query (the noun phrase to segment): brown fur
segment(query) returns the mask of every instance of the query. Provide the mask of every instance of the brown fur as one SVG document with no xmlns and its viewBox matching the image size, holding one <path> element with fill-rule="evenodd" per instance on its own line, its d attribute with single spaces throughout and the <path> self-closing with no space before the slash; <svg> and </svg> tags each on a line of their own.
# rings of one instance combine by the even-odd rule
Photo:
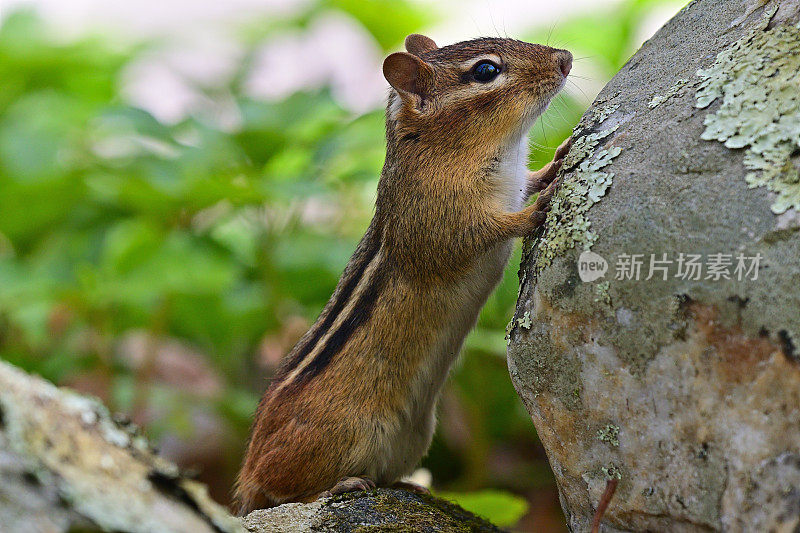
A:
<svg viewBox="0 0 800 533">
<path fill-rule="evenodd" d="M 236 487 L 241 513 L 290 501 L 310 501 L 345 476 L 366 477 L 385 487 L 411 472 L 431 442 L 437 397 L 451 366 L 482 305 L 502 275 L 513 237 L 524 236 L 542 223 L 558 164 L 552 164 L 517 183 L 522 138 L 564 82 L 561 66 L 572 59 L 568 52 L 508 39 L 479 39 L 439 48 L 428 37 L 410 36 L 406 43 L 410 53 L 391 54 L 384 65 L 385 76 L 394 87 L 387 108 L 387 156 L 378 188 L 375 216 L 319 319 L 288 356 L 259 404 L 245 460 Z M 485 56 L 502 64 L 499 78 L 483 85 L 469 78 L 472 66 Z M 529 193 L 545 189 L 533 205 L 520 209 Z"/>
</svg>

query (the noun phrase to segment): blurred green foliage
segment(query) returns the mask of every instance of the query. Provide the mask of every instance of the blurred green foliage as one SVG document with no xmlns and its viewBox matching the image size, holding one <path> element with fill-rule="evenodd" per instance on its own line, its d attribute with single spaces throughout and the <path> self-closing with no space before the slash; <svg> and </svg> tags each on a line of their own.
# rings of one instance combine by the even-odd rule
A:
<svg viewBox="0 0 800 533">
<path fill-rule="evenodd" d="M 524 516 L 528 509 L 526 500 L 503 491 L 491 490 L 480 490 L 467 493 L 443 493 L 437 495 L 454 502 L 472 513 L 485 517 L 500 528 L 514 526 Z"/>
<path fill-rule="evenodd" d="M 287 350 L 323 307 L 369 219 L 384 152 L 382 109 L 356 117 L 339 106 L 326 87 L 297 93 L 276 102 L 257 101 L 245 95 L 241 87 L 259 47 L 282 32 L 300 31 L 321 12 L 338 9 L 361 23 L 385 52 L 399 46 L 404 36 L 434 22 L 436 16 L 407 0 L 320 0 L 288 19 L 241 27 L 239 34 L 247 49 L 237 73 L 211 87 L 196 87 L 212 100 L 225 96 L 235 104 L 240 123 L 230 130 L 195 115 L 167 125 L 121 97 L 121 74 L 147 47 L 123 47 L 105 39 L 88 37 L 70 42 L 58 41 L 34 14 L 22 10 L 4 18 L 0 34 L 0 357 L 56 382 L 69 384 L 100 394 L 112 409 L 140 415 L 153 439 L 170 432 L 191 441 L 196 433 L 195 416 L 198 409 L 217 418 L 224 448 L 209 455 L 225 457 L 215 471 L 223 500 L 242 451 L 253 409 L 280 352 Z M 500 493 L 463 493 L 493 486 L 525 495 L 553 484 L 530 421 L 509 382 L 505 361 L 504 329 L 516 302 L 518 250 L 502 283 L 483 310 L 443 401 L 440 429 L 426 463 L 437 487 L 461 492 L 458 501 L 503 525 L 512 525 L 525 510 L 525 502 Z M 535 28 L 522 38 L 566 46 L 579 56 L 587 54 L 608 79 L 631 54 L 642 21 L 660 0 L 627 0 L 608 12 L 575 17 L 553 29 Z M 123 339 L 133 331 L 146 331 L 149 339 L 175 339 L 199 354 L 217 388 L 203 395 L 189 378 L 158 375 L 155 347 L 145 349 L 145 363 L 134 364 L 121 347 Z M 532 136 L 532 166 L 542 166 L 569 132 L 589 102 L 580 95 L 559 97 Z"/>
<path fill-rule="evenodd" d="M 577 57 L 591 60 L 604 77 L 610 78 L 622 67 L 639 44 L 644 24 L 655 9 L 675 10 L 688 2 L 684 0 L 625 0 L 608 9 L 591 11 L 571 17 L 569 21 L 554 28 L 535 28 L 524 37 L 534 42 L 549 42 L 553 46 L 564 47 L 574 51 Z"/>
</svg>

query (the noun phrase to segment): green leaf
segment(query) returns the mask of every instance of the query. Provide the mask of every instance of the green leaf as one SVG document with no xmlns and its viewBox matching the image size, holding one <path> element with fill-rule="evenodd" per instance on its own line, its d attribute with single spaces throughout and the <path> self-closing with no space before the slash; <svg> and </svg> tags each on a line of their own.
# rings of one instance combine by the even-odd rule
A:
<svg viewBox="0 0 800 533">
<path fill-rule="evenodd" d="M 453 501 L 465 509 L 490 521 L 500 527 L 510 527 L 516 524 L 528 511 L 528 503 L 524 498 L 504 491 L 496 490 L 483 490 L 479 491 L 461 493 L 455 492 L 438 493 L 437 496 Z"/>
</svg>

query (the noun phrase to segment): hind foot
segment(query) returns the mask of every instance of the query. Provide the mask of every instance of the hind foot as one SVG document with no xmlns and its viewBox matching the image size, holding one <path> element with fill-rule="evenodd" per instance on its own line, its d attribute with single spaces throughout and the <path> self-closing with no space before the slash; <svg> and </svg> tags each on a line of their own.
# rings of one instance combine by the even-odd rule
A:
<svg viewBox="0 0 800 533">
<path fill-rule="evenodd" d="M 364 477 L 343 477 L 337 482 L 335 486 L 321 494 L 321 497 L 328 497 L 349 492 L 360 491 L 368 491 L 376 488 L 375 482 L 368 478 Z"/>
<path fill-rule="evenodd" d="M 430 495 L 430 490 L 426 487 L 422 485 L 408 481 L 399 481 L 392 484 L 390 488 L 405 490 L 419 494 L 426 495 Z"/>
</svg>

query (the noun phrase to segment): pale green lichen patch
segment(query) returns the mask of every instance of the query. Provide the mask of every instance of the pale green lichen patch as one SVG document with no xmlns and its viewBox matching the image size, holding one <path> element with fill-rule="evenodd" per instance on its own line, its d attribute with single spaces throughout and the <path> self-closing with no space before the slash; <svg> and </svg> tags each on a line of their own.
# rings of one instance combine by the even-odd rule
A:
<svg viewBox="0 0 800 533">
<path fill-rule="evenodd" d="M 590 231 L 590 222 L 587 217 L 588 209 L 605 195 L 612 182 L 613 174 L 602 170 L 616 157 L 621 153 L 621 148 L 617 147 L 595 151 L 601 140 L 612 134 L 620 125 L 603 131 L 576 138 L 564 161 L 563 168 L 566 172 L 578 166 L 575 171 L 564 176 L 556 194 L 551 202 L 551 207 L 546 224 L 547 231 L 538 243 L 538 252 L 537 267 L 542 268 L 550 264 L 553 258 L 578 245 L 588 250 L 598 237 Z"/>
<path fill-rule="evenodd" d="M 612 104 L 602 107 L 598 107 L 592 110 L 589 115 L 590 121 L 594 123 L 599 125 L 603 122 L 617 110 L 621 106 L 618 104 Z"/>
<path fill-rule="evenodd" d="M 595 285 L 596 296 L 595 301 L 598 302 L 602 302 L 608 305 L 612 304 L 611 303 L 611 298 L 609 293 L 610 283 L 609 281 L 603 281 Z"/>
<path fill-rule="evenodd" d="M 597 437 L 600 441 L 605 442 L 615 447 L 619 447 L 619 434 L 620 428 L 617 426 L 612 424 L 608 424 L 602 428 L 597 431 Z"/>
<path fill-rule="evenodd" d="M 533 323 L 530 311 L 525 311 L 524 315 L 521 318 L 513 319 L 507 324 L 505 337 L 506 345 L 510 345 L 511 339 L 511 334 L 512 330 L 516 327 L 521 327 L 527 330 L 531 328 Z"/>
<path fill-rule="evenodd" d="M 604 131 L 579 137 L 573 140 L 572 145 L 564 160 L 562 167 L 565 171 L 573 168 L 590 156 L 599 143 L 600 140 L 608 136 L 616 130 L 618 126 Z"/>
<path fill-rule="evenodd" d="M 701 137 L 706 140 L 716 140 L 733 149 L 746 149 L 744 164 L 751 171 L 745 178 L 751 188 L 764 186 L 778 195 L 771 208 L 774 213 L 781 214 L 791 208 L 800 211 L 800 170 L 793 164 L 792 157 L 800 148 L 800 56 L 796 53 L 800 46 L 800 28 L 795 26 L 783 26 L 767 29 L 770 19 L 776 10 L 777 6 L 766 13 L 760 25 L 720 54 L 709 68 L 700 70 L 696 73 L 702 79 L 696 95 L 696 106 L 702 110 L 721 98 L 721 105 L 717 111 L 706 116 L 705 121 L 706 128 Z"/>
<path fill-rule="evenodd" d="M 604 477 L 608 480 L 615 479 L 621 480 L 622 476 L 620 469 L 614 463 L 610 463 L 606 468 L 606 466 L 600 467 Z"/>
<path fill-rule="evenodd" d="M 530 329 L 532 325 L 532 323 L 531 316 L 529 311 L 526 311 L 523 316 L 523 317 L 517 320 L 517 324 L 525 329 Z"/>
<path fill-rule="evenodd" d="M 649 103 L 649 108 L 653 109 L 657 107 L 663 103 L 677 94 L 690 80 L 683 78 L 676 81 L 664 94 L 658 95 L 654 95 Z"/>
</svg>

